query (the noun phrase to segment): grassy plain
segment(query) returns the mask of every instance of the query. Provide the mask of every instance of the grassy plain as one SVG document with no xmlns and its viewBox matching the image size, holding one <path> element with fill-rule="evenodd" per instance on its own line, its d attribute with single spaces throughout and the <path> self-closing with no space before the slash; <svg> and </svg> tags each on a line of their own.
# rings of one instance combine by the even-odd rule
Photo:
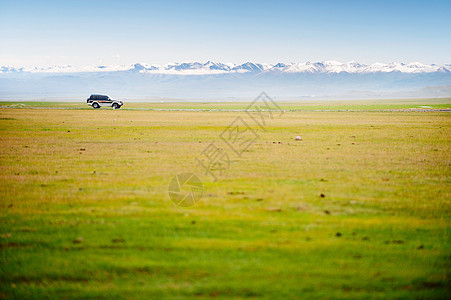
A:
<svg viewBox="0 0 451 300">
<path fill-rule="evenodd" d="M 435 98 L 433 99 L 421 98 L 419 99 L 398 99 L 350 100 L 309 101 L 277 101 L 278 105 L 283 109 L 287 110 L 302 111 L 346 111 L 350 110 L 365 111 L 376 111 L 394 109 L 420 109 L 427 108 L 442 109 L 451 108 L 451 98 Z M 251 101 L 231 102 L 217 102 L 213 101 L 203 102 L 188 102 L 166 101 L 142 102 L 132 102 L 126 101 L 122 109 L 127 110 L 175 110 L 179 109 L 184 110 L 199 110 L 203 111 L 214 110 L 241 110 L 246 109 Z M 0 101 L 0 106 L 10 106 L 26 108 L 42 108 L 46 107 L 68 109 L 93 109 L 85 103 L 79 101 L 73 102 L 42 102 L 37 101 L 11 102 Z"/>
<path fill-rule="evenodd" d="M 448 298 L 450 291 L 450 133 L 451 121 L 449 112 L 288 112 L 268 122 L 265 131 L 254 125 L 258 138 L 241 157 L 232 157 L 233 162 L 216 181 L 196 170 L 196 160 L 211 142 L 220 143 L 220 133 L 238 116 L 250 120 L 243 112 L 222 112 L 55 109 L 22 109 L 2 108 L 0 112 L 0 221 L 0 298 L 118 298 L 137 299 L 160 298 L 297 298 L 301 299 Z M 181 172 L 197 172 L 204 184 L 204 196 L 193 208 L 179 208 L 168 199 L 167 187 L 172 177 Z M 450 102 L 436 103 L 425 102 L 429 106 L 451 107 Z M 292 138 L 301 135 L 304 141 L 296 142 Z M 216 108 L 226 107 L 232 104 L 217 104 Z M 185 108 L 200 106 L 190 103 Z"/>
</svg>

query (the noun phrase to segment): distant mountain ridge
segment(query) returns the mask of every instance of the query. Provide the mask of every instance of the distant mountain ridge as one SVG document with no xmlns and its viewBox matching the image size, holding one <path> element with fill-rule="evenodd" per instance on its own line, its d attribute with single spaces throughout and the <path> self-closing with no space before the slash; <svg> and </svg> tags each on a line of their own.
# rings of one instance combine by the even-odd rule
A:
<svg viewBox="0 0 451 300">
<path fill-rule="evenodd" d="M 65 66 L 56 66 L 45 68 L 28 68 L 0 67 L 0 99 L 9 100 L 33 100 L 37 99 L 72 100 L 86 99 L 92 93 L 107 94 L 115 98 L 136 101 L 158 99 L 226 100 L 251 99 L 263 91 L 279 99 L 330 99 L 408 97 L 451 97 L 451 65 L 428 65 L 420 63 L 391 63 L 387 64 L 377 63 L 367 65 L 356 62 L 343 63 L 332 61 L 266 64 L 250 62 L 239 64 L 233 64 L 208 61 L 204 63 L 196 62 L 186 62 L 161 65 L 142 63 L 137 63 L 130 65 L 110 66 L 102 65 L 85 67 Z"/>
<path fill-rule="evenodd" d="M 266 64 L 251 62 L 240 64 L 225 63 L 209 61 L 205 63 L 197 62 L 190 62 L 174 63 L 162 65 L 143 63 L 137 63 L 130 65 L 114 65 L 110 66 L 102 65 L 79 67 L 68 65 L 47 67 L 21 68 L 6 66 L 0 66 L 0 74 L 15 73 L 69 73 L 92 72 L 109 72 L 124 71 L 155 74 L 196 75 L 209 75 L 233 73 L 273 73 L 277 74 L 284 73 L 330 74 L 338 74 L 342 73 L 357 74 L 386 73 L 396 72 L 413 74 L 438 72 L 441 73 L 451 73 L 451 64 L 439 65 L 432 64 L 428 65 L 417 62 L 407 63 L 391 62 L 393 63 L 375 63 L 367 65 L 353 61 L 345 63 L 334 61 L 327 61 L 296 63 L 288 63 Z"/>
</svg>

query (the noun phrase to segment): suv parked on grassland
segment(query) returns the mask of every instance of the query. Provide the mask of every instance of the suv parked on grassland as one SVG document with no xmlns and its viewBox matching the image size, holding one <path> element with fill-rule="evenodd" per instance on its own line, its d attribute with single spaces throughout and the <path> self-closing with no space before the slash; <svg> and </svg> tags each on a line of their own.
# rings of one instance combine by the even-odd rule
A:
<svg viewBox="0 0 451 300">
<path fill-rule="evenodd" d="M 93 108 L 97 109 L 103 106 L 109 107 L 113 107 L 115 109 L 120 109 L 123 104 L 123 102 L 118 100 L 112 100 L 109 96 L 105 95 L 101 95 L 93 94 L 87 99 L 87 104 L 92 106 Z"/>
</svg>

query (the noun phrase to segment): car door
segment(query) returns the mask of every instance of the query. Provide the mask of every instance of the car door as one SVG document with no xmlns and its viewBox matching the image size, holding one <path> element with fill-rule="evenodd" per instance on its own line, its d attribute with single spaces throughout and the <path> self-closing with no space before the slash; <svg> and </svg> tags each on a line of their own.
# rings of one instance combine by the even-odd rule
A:
<svg viewBox="0 0 451 300">
<path fill-rule="evenodd" d="M 101 106 L 103 105 L 102 101 L 102 97 L 97 95 L 95 95 L 93 100 L 95 100 L 92 102 L 96 102 Z"/>
<path fill-rule="evenodd" d="M 99 104 L 102 106 L 111 106 L 111 102 L 112 102 L 109 98 L 108 96 L 100 96 Z"/>
<path fill-rule="evenodd" d="M 111 107 L 113 102 L 113 101 L 110 97 L 106 96 L 106 106 L 107 106 Z"/>
</svg>

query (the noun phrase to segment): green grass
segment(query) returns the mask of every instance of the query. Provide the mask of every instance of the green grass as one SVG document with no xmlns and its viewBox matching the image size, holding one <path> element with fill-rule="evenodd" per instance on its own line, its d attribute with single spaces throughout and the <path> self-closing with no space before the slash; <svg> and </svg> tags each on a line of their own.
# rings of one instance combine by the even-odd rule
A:
<svg viewBox="0 0 451 300">
<path fill-rule="evenodd" d="M 133 299 L 164 298 L 256 298 L 345 299 L 398 298 L 447 299 L 450 292 L 449 268 L 450 264 L 450 156 L 449 152 L 451 119 L 447 112 L 286 112 L 282 117 L 269 121 L 265 131 L 253 126 L 260 136 L 241 157 L 234 157 L 230 167 L 216 182 L 196 169 L 196 160 L 211 142 L 220 143 L 219 135 L 238 115 L 249 121 L 245 113 L 237 112 L 199 112 L 106 110 L 0 109 L 0 208 L 0 298 L 116 298 Z M 193 207 L 185 209 L 175 206 L 168 197 L 167 186 L 173 176 L 183 172 L 197 172 L 204 184 L 204 197 Z M 166 108 L 202 106 L 192 104 L 171 104 Z M 215 106 L 225 108 L 242 106 L 226 103 Z M 448 102 L 431 104 L 426 101 L 426 105 L 450 106 Z M 292 140 L 297 135 L 302 135 L 302 142 Z M 145 104 L 149 108 L 167 104 Z M 294 102 L 292 107 L 305 107 Z"/>
<path fill-rule="evenodd" d="M 451 108 L 451 98 L 439 98 L 429 99 L 426 98 L 422 99 L 405 99 L 357 100 L 313 101 L 286 101 L 278 102 L 281 108 L 287 110 L 310 111 L 320 110 L 321 111 L 340 111 L 353 110 L 370 111 L 404 109 L 409 109 L 413 108 L 418 109 L 426 108 L 441 109 Z M 191 102 L 130 102 L 126 101 L 122 109 L 127 110 L 165 110 L 185 109 L 198 110 L 242 110 L 247 108 L 250 102 L 249 101 L 235 102 L 199 102 L 195 103 Z M 0 102 L 0 106 L 14 106 L 20 108 L 34 107 L 41 108 L 45 107 L 77 109 L 93 109 L 82 101 L 70 102 L 43 102 L 31 101 L 29 102 Z"/>
</svg>

